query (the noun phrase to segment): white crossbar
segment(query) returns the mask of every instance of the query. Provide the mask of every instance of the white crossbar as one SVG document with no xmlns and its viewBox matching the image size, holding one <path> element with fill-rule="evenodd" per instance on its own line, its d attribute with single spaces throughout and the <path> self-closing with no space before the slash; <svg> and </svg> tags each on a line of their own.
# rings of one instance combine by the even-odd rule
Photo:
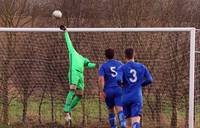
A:
<svg viewBox="0 0 200 128">
<path fill-rule="evenodd" d="M 190 31 L 194 29 L 193 27 L 168 27 L 164 28 L 68 28 L 67 31 L 70 32 L 179 32 Z M 58 28 L 12 28 L 0 27 L 0 32 L 61 32 L 63 31 Z"/>
</svg>

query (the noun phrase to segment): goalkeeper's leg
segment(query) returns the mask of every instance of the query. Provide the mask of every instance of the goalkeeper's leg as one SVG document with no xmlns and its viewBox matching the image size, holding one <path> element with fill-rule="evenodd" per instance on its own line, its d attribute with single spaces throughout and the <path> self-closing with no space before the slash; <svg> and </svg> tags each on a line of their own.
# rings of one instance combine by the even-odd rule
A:
<svg viewBox="0 0 200 128">
<path fill-rule="evenodd" d="M 83 74 L 80 73 L 79 75 L 80 77 L 78 78 L 80 78 L 78 82 L 77 87 L 75 94 L 75 96 L 72 101 L 71 103 L 71 107 L 72 111 L 74 107 L 75 108 L 77 104 L 78 104 L 82 97 L 84 92 L 84 78 Z"/>
<path fill-rule="evenodd" d="M 66 102 L 64 108 L 64 112 L 66 113 L 70 113 L 71 111 L 71 105 L 72 99 L 74 96 L 76 88 L 76 85 L 70 85 L 70 92 L 69 90 L 68 94 L 66 98 Z"/>
<path fill-rule="evenodd" d="M 75 94 L 76 86 L 77 85 L 70 85 L 70 90 L 67 96 L 65 106 L 64 105 L 65 118 L 66 122 L 70 123 L 71 121 L 71 115 L 70 114 L 72 110 L 71 106 L 72 100 Z"/>
<path fill-rule="evenodd" d="M 70 73 L 68 73 L 68 77 L 70 84 L 70 90 L 66 98 L 66 103 L 64 107 L 64 112 L 67 113 L 71 113 L 72 109 L 71 110 L 71 105 L 73 98 L 75 94 L 75 92 L 77 88 L 78 84 L 80 80 L 80 75 L 78 74 L 81 74 L 75 71 L 70 70 Z"/>
<path fill-rule="evenodd" d="M 78 104 L 82 97 L 83 93 L 83 91 L 78 89 L 77 89 L 75 93 L 77 93 L 74 95 L 76 95 L 73 99 L 71 103 L 71 109 L 73 110 L 77 104 Z"/>
</svg>

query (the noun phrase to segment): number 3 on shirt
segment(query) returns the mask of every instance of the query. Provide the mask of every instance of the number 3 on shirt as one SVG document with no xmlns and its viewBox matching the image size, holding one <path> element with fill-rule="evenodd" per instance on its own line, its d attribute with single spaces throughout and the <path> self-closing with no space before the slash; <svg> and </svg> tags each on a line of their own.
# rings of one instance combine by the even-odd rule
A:
<svg viewBox="0 0 200 128">
<path fill-rule="evenodd" d="M 130 72 L 130 73 L 132 76 L 133 77 L 129 78 L 130 82 L 135 83 L 137 80 L 137 73 L 135 69 L 131 69 Z"/>
<path fill-rule="evenodd" d="M 110 67 L 111 72 L 111 76 L 114 77 L 118 76 L 117 75 L 117 73 L 115 69 L 117 68 L 115 67 Z"/>
</svg>

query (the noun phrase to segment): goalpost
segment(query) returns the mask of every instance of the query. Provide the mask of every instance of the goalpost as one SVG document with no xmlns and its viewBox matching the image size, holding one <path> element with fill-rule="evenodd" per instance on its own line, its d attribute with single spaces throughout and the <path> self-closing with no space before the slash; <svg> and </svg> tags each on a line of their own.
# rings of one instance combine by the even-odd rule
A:
<svg viewBox="0 0 200 128">
<path fill-rule="evenodd" d="M 194 128 L 195 124 L 194 123 L 195 118 L 194 115 L 195 103 L 194 105 L 195 91 L 195 35 L 196 29 L 191 27 L 178 27 L 172 28 L 173 27 L 169 28 L 67 28 L 68 32 L 81 33 L 101 33 L 99 32 L 106 33 L 113 33 L 112 37 L 116 32 L 125 33 L 138 33 L 136 34 L 145 33 L 153 33 L 151 34 L 158 33 L 180 33 L 178 32 L 188 33 L 189 37 L 188 39 L 189 41 L 189 67 L 188 71 L 189 79 L 188 83 L 189 93 L 189 101 L 188 110 L 186 110 L 188 115 L 188 127 L 190 128 Z M 3 33 L 4 35 L 0 36 L 0 38 L 4 37 L 7 32 L 8 33 L 25 33 L 30 32 L 32 36 L 33 35 L 38 32 L 39 33 L 57 33 L 64 32 L 57 28 L 0 28 L 0 34 Z M 54 57 L 59 61 L 60 56 L 56 56 L 51 53 L 49 53 L 50 55 L 48 56 L 52 56 Z M 95 60 L 96 63 L 103 62 L 102 55 L 99 60 Z M 124 35 L 126 36 L 125 40 L 123 37 L 122 41 L 126 43 L 126 39 L 129 40 L 128 35 Z M 49 66 L 46 70 L 55 70 L 54 67 Z M 48 61 L 48 63 L 54 62 L 55 61 L 45 59 L 41 61 Z M 46 41 L 58 38 L 55 36 L 50 39 L 43 39 Z M 140 42 L 142 36 L 137 36 L 138 38 L 137 42 Z M 31 46 L 27 46 L 23 48 L 28 48 L 32 51 L 32 50 Z M 14 71 L 19 69 L 21 67 L 16 67 L 15 66 Z M 35 58 L 32 58 L 33 60 L 30 59 L 29 66 L 34 59 Z M 91 75 L 91 76 L 89 79 L 97 79 Z M 79 50 L 84 47 L 81 48 L 81 43 L 83 42 L 78 42 L 80 43 Z M 105 49 L 102 49 L 98 52 L 104 52 Z M 163 35 L 162 35 L 164 39 L 169 39 Z M 156 60 L 155 58 L 155 61 L 165 61 L 164 59 L 162 60 Z M 45 79 L 51 79 L 51 75 Z M 72 40 L 74 46 L 76 41 Z M 162 57 L 166 55 L 163 55 L 168 53 L 162 53 Z M 85 35 L 82 35 L 81 38 L 85 38 Z M 97 56 L 103 53 L 97 53 L 96 57 Z M 108 38 L 110 37 L 106 35 L 106 36 L 109 40 L 113 40 Z M 60 39 L 63 36 L 59 35 L 58 35 Z M 57 42 L 64 41 L 59 39 Z M 48 52 L 48 48 L 47 47 L 45 52 Z M 29 41 L 26 43 L 30 42 L 28 38 L 25 39 Z M 84 55 L 89 54 L 89 51 L 88 53 L 84 53 Z M 96 37 L 96 36 L 92 37 L 90 38 L 92 39 Z M 9 38 L 5 39 L 9 42 Z M 1 44 L 0 45 L 0 51 L 1 49 L 2 51 Z M 144 59 L 143 62 L 147 61 L 149 61 Z M 43 36 L 43 38 L 48 38 L 45 36 Z M 66 51 L 66 56 L 68 56 L 68 54 Z M 141 53 L 137 53 L 136 51 L 136 54 L 143 54 Z M 53 74 L 52 77 L 53 76 L 57 73 L 53 73 Z M 93 42 L 92 41 L 91 39 L 89 43 Z M 31 91 L 30 90 L 30 95 L 32 95 Z M 37 36 L 35 36 L 36 40 L 37 40 Z M 58 48 L 57 52 L 60 52 Z M 151 92 L 150 96 L 153 96 Z M 94 47 L 99 47 L 97 46 L 91 46 Z M 38 51 L 33 51 L 33 53 L 36 52 Z M 42 57 L 44 55 L 41 55 L 41 59 Z M 101 45 L 101 42 L 98 43 Z M 123 45 L 128 45 L 129 44 L 125 44 Z M 52 45 L 54 44 L 50 44 L 48 45 Z M 0 58 L 0 62 L 2 61 Z M 166 63 L 170 63 L 168 62 L 166 61 Z M 26 64 L 25 62 L 22 64 Z M 21 79 L 19 78 L 17 77 L 17 79 Z M 33 88 L 35 88 L 36 84 Z M 151 88 L 153 89 L 153 85 Z M 12 39 L 15 40 L 16 42 L 16 39 Z M 86 45 L 89 46 L 89 44 Z M 39 47 L 38 50 L 40 50 Z M 29 96 L 28 93 L 27 96 Z M 170 113 L 172 113 L 171 110 Z M 1 38 L 0 41 L 1 43 Z M 166 44 L 161 44 L 164 45 Z M 66 63 L 65 66 L 67 65 Z M 156 70 L 155 73 L 157 72 Z M 58 79 L 60 78 L 59 76 Z M 54 80 L 57 81 L 59 80 Z M 167 95 L 169 94 L 164 94 Z"/>
</svg>

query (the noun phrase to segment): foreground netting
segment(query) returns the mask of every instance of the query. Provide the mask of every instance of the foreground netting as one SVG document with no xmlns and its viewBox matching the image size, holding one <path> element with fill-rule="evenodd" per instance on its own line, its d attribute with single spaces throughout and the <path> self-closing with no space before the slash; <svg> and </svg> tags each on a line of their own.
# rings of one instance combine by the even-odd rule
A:
<svg viewBox="0 0 200 128">
<path fill-rule="evenodd" d="M 196 33 L 196 49 L 195 56 L 196 54 L 195 59 L 195 109 L 193 110 L 195 110 L 194 114 L 195 112 L 195 126 L 200 127 L 200 33 L 199 29 Z"/>
<path fill-rule="evenodd" d="M 194 81 L 194 53 L 195 29 L 191 28 L 179 28 L 131 29 L 93 29 L 89 28 L 81 29 L 71 28 L 70 36 L 76 50 L 97 64 L 97 68 L 93 70 L 86 70 L 85 75 L 85 82 L 86 86 L 84 98 L 73 113 L 73 126 L 78 127 L 104 127 L 108 126 L 105 104 L 98 101 L 98 91 L 97 76 L 98 66 L 105 61 L 104 54 L 104 50 L 108 48 L 113 48 L 116 52 L 116 58 L 124 61 L 123 50 L 129 47 L 134 47 L 136 54 L 136 60 L 147 65 L 153 75 L 154 82 L 151 86 L 144 88 L 144 104 L 142 122 L 143 128 L 152 128 L 156 127 L 165 128 L 184 128 L 182 127 L 196 128 L 200 127 L 199 119 L 200 119 L 199 78 L 198 71 L 196 74 L 196 81 Z M 0 34 L 0 89 L 1 97 L 0 101 L 1 105 L 0 118 L 2 123 L 8 121 L 11 125 L 15 126 L 23 124 L 29 127 L 50 126 L 54 125 L 62 127 L 64 125 L 63 112 L 63 107 L 68 89 L 68 83 L 67 76 L 69 60 L 63 34 L 59 29 L 6 29 L 2 28 Z M 197 54 L 196 69 L 199 69 L 199 56 Z M 10 31 L 22 31 L 20 32 L 8 32 Z M 196 86 L 194 90 L 194 82 Z"/>
</svg>

